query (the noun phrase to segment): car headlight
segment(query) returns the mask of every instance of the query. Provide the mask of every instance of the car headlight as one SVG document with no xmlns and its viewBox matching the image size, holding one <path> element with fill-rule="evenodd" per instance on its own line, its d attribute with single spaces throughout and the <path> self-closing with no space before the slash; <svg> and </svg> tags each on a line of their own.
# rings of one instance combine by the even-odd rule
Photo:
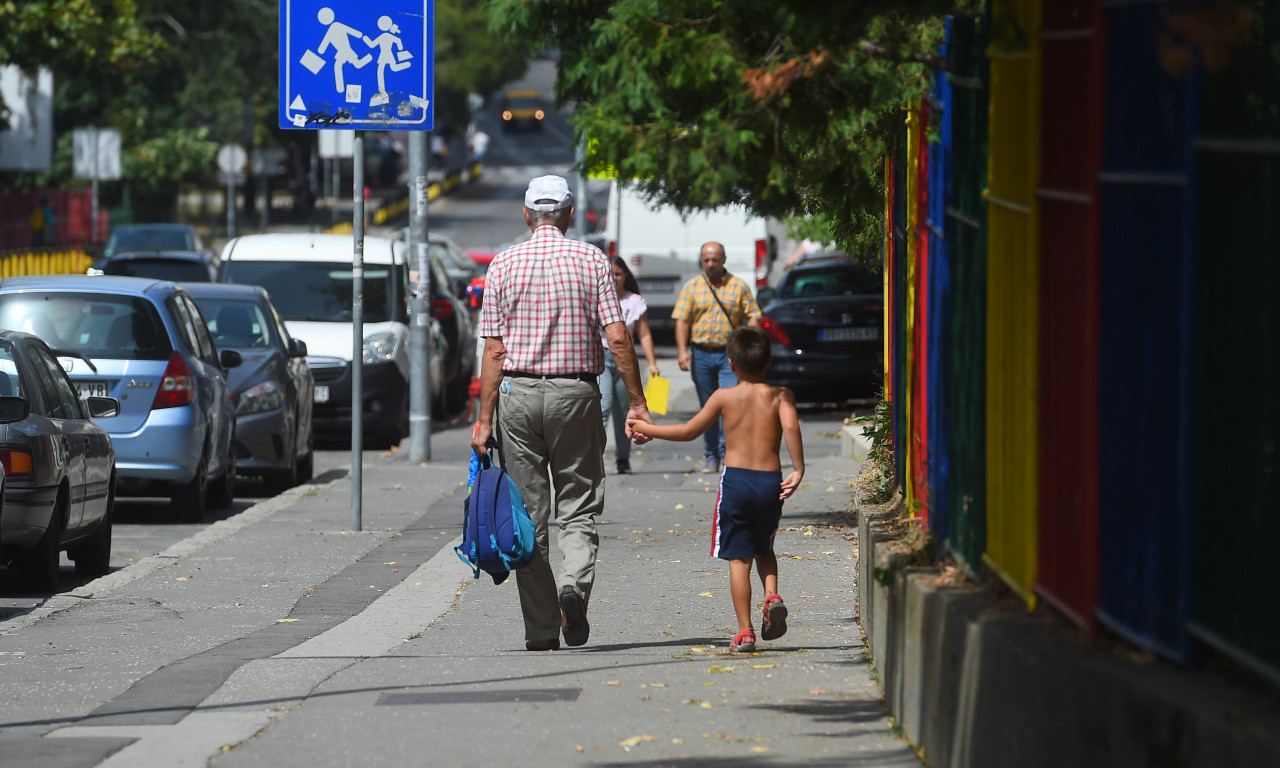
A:
<svg viewBox="0 0 1280 768">
<path fill-rule="evenodd" d="M 236 415 L 252 414 L 277 409 L 283 406 L 285 397 L 283 387 L 275 381 L 269 380 L 258 383 L 241 393 L 236 408 Z"/>
<path fill-rule="evenodd" d="M 362 359 L 365 364 L 384 363 L 394 361 L 397 349 L 397 338 L 393 332 L 379 332 L 366 337 L 364 341 Z"/>
</svg>

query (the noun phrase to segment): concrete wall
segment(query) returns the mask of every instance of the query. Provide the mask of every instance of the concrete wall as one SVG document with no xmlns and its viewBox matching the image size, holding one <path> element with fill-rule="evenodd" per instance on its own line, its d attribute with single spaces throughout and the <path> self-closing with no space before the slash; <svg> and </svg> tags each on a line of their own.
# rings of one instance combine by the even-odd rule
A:
<svg viewBox="0 0 1280 768">
<path fill-rule="evenodd" d="M 1111 638 L 1093 639 L 1044 608 L 1029 615 L 1022 603 L 1002 594 L 998 585 L 941 585 L 937 570 L 904 567 L 885 522 L 902 512 L 900 505 L 859 509 L 858 615 L 889 711 L 933 768 L 1063 767 L 1118 768 L 1246 767 L 1280 766 L 1280 692 L 1239 672 L 1174 667 Z"/>
</svg>

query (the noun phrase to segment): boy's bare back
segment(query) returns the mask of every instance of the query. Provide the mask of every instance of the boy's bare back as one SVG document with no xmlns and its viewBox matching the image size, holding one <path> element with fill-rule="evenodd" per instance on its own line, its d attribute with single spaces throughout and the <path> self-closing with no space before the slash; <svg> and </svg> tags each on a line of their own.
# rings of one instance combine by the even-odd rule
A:
<svg viewBox="0 0 1280 768">
<path fill-rule="evenodd" d="M 716 390 L 711 399 L 720 401 L 717 405 L 723 420 L 726 452 L 724 466 L 756 470 L 781 470 L 779 450 L 784 431 L 784 420 L 789 419 L 798 430 L 794 397 L 788 388 L 741 380 L 736 386 Z"/>
</svg>

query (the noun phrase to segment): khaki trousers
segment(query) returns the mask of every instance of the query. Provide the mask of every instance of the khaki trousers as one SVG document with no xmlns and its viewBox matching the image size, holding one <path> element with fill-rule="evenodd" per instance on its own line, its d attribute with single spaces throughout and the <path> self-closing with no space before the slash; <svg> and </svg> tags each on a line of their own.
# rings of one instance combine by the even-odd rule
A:
<svg viewBox="0 0 1280 768">
<path fill-rule="evenodd" d="M 500 383 L 497 420 L 503 466 L 519 488 L 526 508 L 536 526 L 537 547 L 530 565 L 516 572 L 526 640 L 544 640 L 559 637 L 561 622 L 558 593 L 564 585 L 576 585 L 588 602 L 593 588 L 599 539 L 595 521 L 604 508 L 604 437 L 598 384 L 569 379 L 506 378 Z M 553 570 L 549 550 L 549 521 L 554 519 L 559 528 L 560 567 Z"/>
</svg>

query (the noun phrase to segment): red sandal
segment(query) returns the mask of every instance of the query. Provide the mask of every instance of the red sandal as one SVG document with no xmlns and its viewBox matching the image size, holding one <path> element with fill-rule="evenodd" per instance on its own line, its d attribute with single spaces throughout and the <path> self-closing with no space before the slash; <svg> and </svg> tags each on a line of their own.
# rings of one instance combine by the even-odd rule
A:
<svg viewBox="0 0 1280 768">
<path fill-rule="evenodd" d="M 761 638 L 765 640 L 774 640 L 785 634 L 787 630 L 786 619 L 788 610 L 779 594 L 773 593 L 766 597 L 763 607 L 763 614 Z"/>
<path fill-rule="evenodd" d="M 756 637 L 754 631 L 747 629 L 738 633 L 731 644 L 731 650 L 738 652 L 755 652 Z"/>
</svg>

